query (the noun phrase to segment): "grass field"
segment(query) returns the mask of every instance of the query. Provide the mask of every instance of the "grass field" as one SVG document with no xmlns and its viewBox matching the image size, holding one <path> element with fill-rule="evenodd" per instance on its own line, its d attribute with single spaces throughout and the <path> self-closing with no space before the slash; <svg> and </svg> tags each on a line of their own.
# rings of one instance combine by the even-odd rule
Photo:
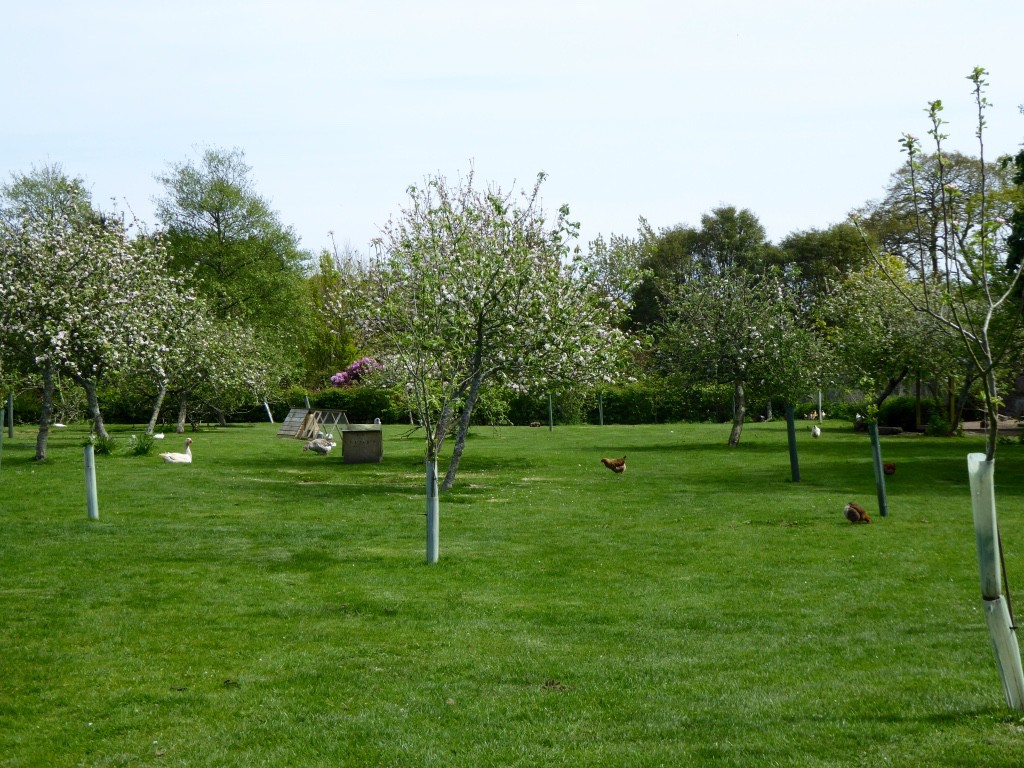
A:
<svg viewBox="0 0 1024 768">
<path fill-rule="evenodd" d="M 981 607 L 964 456 L 982 445 L 980 438 L 883 437 L 883 457 L 899 467 L 888 484 L 890 516 L 852 527 L 841 513 L 849 499 L 877 509 L 868 439 L 835 421 L 816 442 L 800 429 L 802 483 L 790 483 L 784 423 L 748 425 L 738 449 L 727 449 L 728 425 L 478 429 L 471 435 L 456 488 L 441 499 L 441 561 L 425 566 L 423 440 L 387 426 L 382 464 L 352 465 L 302 452 L 300 441 L 278 439 L 271 424 L 193 432 L 195 463 L 180 467 L 126 454 L 128 428 L 116 430 L 122 450 L 97 459 L 100 521 L 86 519 L 81 428 L 54 433 L 47 464 L 32 463 L 35 431 L 23 426 L 3 443 L 0 496 L 0 766 L 1024 766 L 1024 716 L 1006 710 Z M 1024 579 L 1024 447 L 1003 445 L 995 478 L 1010 580 Z M 618 477 L 599 465 L 600 456 L 628 455 L 628 472 Z M 182 450 L 178 437 L 169 435 L 158 450 Z"/>
</svg>

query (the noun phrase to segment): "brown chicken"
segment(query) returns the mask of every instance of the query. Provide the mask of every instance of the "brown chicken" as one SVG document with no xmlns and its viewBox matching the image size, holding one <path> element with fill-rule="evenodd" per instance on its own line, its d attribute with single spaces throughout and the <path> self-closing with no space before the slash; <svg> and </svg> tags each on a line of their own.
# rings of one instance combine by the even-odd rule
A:
<svg viewBox="0 0 1024 768">
<path fill-rule="evenodd" d="M 617 474 L 621 474 L 625 472 L 626 468 L 625 462 L 626 458 L 625 456 L 618 458 L 602 458 L 601 461 L 605 466 Z"/>
<path fill-rule="evenodd" d="M 852 523 L 870 523 L 871 520 L 864 508 L 854 502 L 849 502 L 844 509 L 845 516 Z"/>
<path fill-rule="evenodd" d="M 894 475 L 896 471 L 896 467 L 895 463 L 884 463 L 883 466 L 883 471 L 885 475 Z"/>
</svg>

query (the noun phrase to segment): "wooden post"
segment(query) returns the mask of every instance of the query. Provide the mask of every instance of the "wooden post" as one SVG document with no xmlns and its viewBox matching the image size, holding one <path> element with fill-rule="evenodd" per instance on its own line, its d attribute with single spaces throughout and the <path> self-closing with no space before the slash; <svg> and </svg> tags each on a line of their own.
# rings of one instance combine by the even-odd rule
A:
<svg viewBox="0 0 1024 768">
<path fill-rule="evenodd" d="M 786 414 L 788 438 L 791 468 L 792 483 L 800 483 L 800 478 L 796 440 L 795 417 L 793 406 L 786 406 Z"/>
<path fill-rule="evenodd" d="M 602 426 L 604 425 L 603 412 L 603 396 L 601 391 L 599 389 L 598 394 L 598 403 L 599 421 L 599 425 Z"/>
<path fill-rule="evenodd" d="M 994 461 L 987 461 L 984 453 L 972 453 L 967 456 L 972 500 L 972 507 L 983 605 L 1007 705 L 1011 709 L 1024 711 L 1024 672 L 1021 665 L 1020 651 L 1008 604 L 1002 593 L 1001 559 L 999 555 L 999 536 L 994 493 Z"/>
<path fill-rule="evenodd" d="M 921 431 L 924 429 L 925 425 L 921 423 L 921 375 L 919 372 L 918 377 L 918 383 L 914 388 L 913 419 L 913 423 L 914 429 Z"/>
<path fill-rule="evenodd" d="M 878 426 L 876 421 L 871 421 L 869 425 L 873 458 L 873 463 L 879 509 L 879 513 L 882 517 L 886 517 L 888 513 L 885 483 L 878 430 Z"/>
<path fill-rule="evenodd" d="M 428 458 L 426 463 L 426 564 L 434 564 L 438 561 L 439 553 L 439 504 L 438 493 L 437 460 Z"/>
<path fill-rule="evenodd" d="M 553 398 L 550 392 L 548 397 L 549 403 L 549 431 L 553 431 Z"/>
<path fill-rule="evenodd" d="M 4 423 L 6 415 L 6 410 L 0 410 L 0 465 L 2 465 L 3 441 Z"/>
<path fill-rule="evenodd" d="M 14 418 L 14 411 L 13 392 L 8 394 L 7 401 L 7 421 L 8 437 L 13 438 L 14 434 L 13 428 Z"/>
<path fill-rule="evenodd" d="M 90 443 L 84 446 L 85 483 L 86 489 L 87 515 L 89 520 L 99 520 L 96 484 L 95 467 L 94 446 Z"/>
<path fill-rule="evenodd" d="M 948 379 L 948 394 L 949 422 L 955 433 L 958 426 L 956 415 L 956 401 L 954 387 L 954 380 L 951 375 Z"/>
</svg>

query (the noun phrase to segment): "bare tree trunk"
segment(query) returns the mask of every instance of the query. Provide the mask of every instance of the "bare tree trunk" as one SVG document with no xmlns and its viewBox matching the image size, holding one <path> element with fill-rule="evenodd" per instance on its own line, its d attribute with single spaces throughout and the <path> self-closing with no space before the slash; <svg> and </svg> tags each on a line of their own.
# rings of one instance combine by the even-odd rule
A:
<svg viewBox="0 0 1024 768">
<path fill-rule="evenodd" d="M 963 420 L 963 415 L 972 385 L 977 381 L 977 375 L 972 365 L 968 365 L 965 374 L 965 379 L 956 402 L 954 414 L 956 419 L 949 425 L 954 434 Z"/>
<path fill-rule="evenodd" d="M 213 410 L 216 416 L 218 422 L 218 426 L 223 427 L 227 427 L 226 416 L 224 410 L 219 408 L 213 407 Z"/>
<path fill-rule="evenodd" d="M 97 397 L 96 384 L 95 380 L 75 377 L 76 382 L 84 389 L 87 399 L 87 405 L 89 413 L 93 421 L 93 428 L 97 436 L 103 439 L 108 439 L 109 435 L 105 427 Z"/>
<path fill-rule="evenodd" d="M 43 383 L 42 404 L 39 429 L 37 437 L 35 460 L 40 461 L 46 461 L 46 454 L 50 420 L 51 419 L 53 395 L 55 386 L 53 373 L 51 365 L 47 363 L 43 370 Z"/>
<path fill-rule="evenodd" d="M 441 489 L 443 491 L 449 490 L 453 485 L 464 448 L 470 425 L 472 413 L 479 396 L 482 383 L 482 372 L 478 371 L 473 380 L 460 418 L 459 428 L 452 454 Z"/>
<path fill-rule="evenodd" d="M 187 408 L 189 393 L 187 390 L 182 392 L 179 403 L 179 407 L 176 431 L 179 434 L 183 434 L 185 430 L 185 423 L 187 415 Z"/>
<path fill-rule="evenodd" d="M 734 400 L 733 423 L 728 445 L 733 448 L 738 445 L 740 441 L 746 409 L 746 405 L 744 388 L 742 379 L 735 382 Z"/>
<path fill-rule="evenodd" d="M 444 440 L 447 435 L 453 413 L 452 403 L 448 402 L 443 408 L 435 425 L 434 436 L 435 434 L 435 446 L 434 455 L 436 459 Z"/>
<path fill-rule="evenodd" d="M 167 391 L 167 386 L 165 380 L 160 383 L 157 397 L 146 429 L 146 434 L 151 435 L 153 434 Z"/>
<path fill-rule="evenodd" d="M 925 425 L 922 424 L 922 384 L 919 372 L 916 379 L 915 392 L 915 428 L 919 430 L 923 430 Z"/>
<path fill-rule="evenodd" d="M 881 407 L 885 400 L 891 395 L 904 379 L 909 372 L 909 368 L 904 368 L 897 377 L 890 378 L 885 389 L 882 392 L 877 398 L 875 402 L 875 407 Z"/>
</svg>

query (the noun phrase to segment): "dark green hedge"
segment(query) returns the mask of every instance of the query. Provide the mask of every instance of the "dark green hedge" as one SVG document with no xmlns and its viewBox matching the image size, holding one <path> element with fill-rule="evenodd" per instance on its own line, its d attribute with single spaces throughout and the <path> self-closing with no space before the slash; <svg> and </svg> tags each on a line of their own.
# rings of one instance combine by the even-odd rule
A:
<svg viewBox="0 0 1024 768">
<path fill-rule="evenodd" d="M 879 409 L 878 418 L 878 423 L 883 426 L 899 427 L 906 431 L 913 431 L 926 428 L 930 421 L 936 416 L 942 419 L 948 419 L 948 414 L 943 413 L 942 405 L 937 401 L 929 399 L 921 399 L 921 421 L 917 422 L 917 398 L 910 396 L 891 396 L 885 400 Z"/>
<path fill-rule="evenodd" d="M 600 394 L 604 424 L 633 424 L 683 422 L 726 422 L 732 420 L 732 386 L 691 384 L 679 379 L 652 377 L 624 385 L 601 387 Z M 368 423 L 379 417 L 383 423 L 409 423 L 409 416 L 395 390 L 366 386 L 357 386 L 312 392 L 296 387 L 269 402 L 276 423 L 282 421 L 292 407 L 304 407 L 306 396 L 313 407 L 345 410 L 352 423 Z M 154 394 L 127 388 L 106 388 L 99 392 L 105 420 L 111 423 L 144 424 L 148 419 Z M 485 424 L 492 420 L 519 425 L 548 422 L 548 395 L 509 395 L 505 408 L 478 408 L 474 418 L 477 423 Z M 922 424 L 916 424 L 916 400 L 912 397 L 890 397 L 879 411 L 879 424 L 886 426 L 897 426 L 909 431 L 926 426 L 935 418 L 946 418 L 942 406 L 934 400 L 922 400 Z M 599 423 L 598 390 L 572 396 L 555 395 L 552 399 L 555 422 L 559 424 Z M 16 419 L 22 423 L 37 421 L 40 405 L 38 391 L 19 392 L 15 402 Z M 255 403 L 229 414 L 230 422 L 266 422 L 267 416 L 263 403 Z M 864 405 L 833 403 L 823 405 L 828 417 L 853 420 L 856 412 L 865 413 Z M 754 420 L 766 412 L 767 401 L 755 397 L 748 401 L 748 417 Z M 177 415 L 177 402 L 169 397 L 161 414 L 163 424 L 173 423 Z M 794 406 L 799 419 L 817 408 L 817 402 L 807 401 Z M 785 418 L 785 402 L 772 399 L 773 416 L 777 419 Z M 81 402 L 81 417 L 85 417 L 84 406 Z"/>
<path fill-rule="evenodd" d="M 605 424 L 634 424 L 688 421 L 699 422 L 709 421 L 720 422 L 732 420 L 733 388 L 727 385 L 692 385 L 669 379 L 654 378 L 625 385 L 605 388 L 601 392 Z M 588 414 L 590 423 L 597 423 L 598 415 L 596 407 Z"/>
</svg>

